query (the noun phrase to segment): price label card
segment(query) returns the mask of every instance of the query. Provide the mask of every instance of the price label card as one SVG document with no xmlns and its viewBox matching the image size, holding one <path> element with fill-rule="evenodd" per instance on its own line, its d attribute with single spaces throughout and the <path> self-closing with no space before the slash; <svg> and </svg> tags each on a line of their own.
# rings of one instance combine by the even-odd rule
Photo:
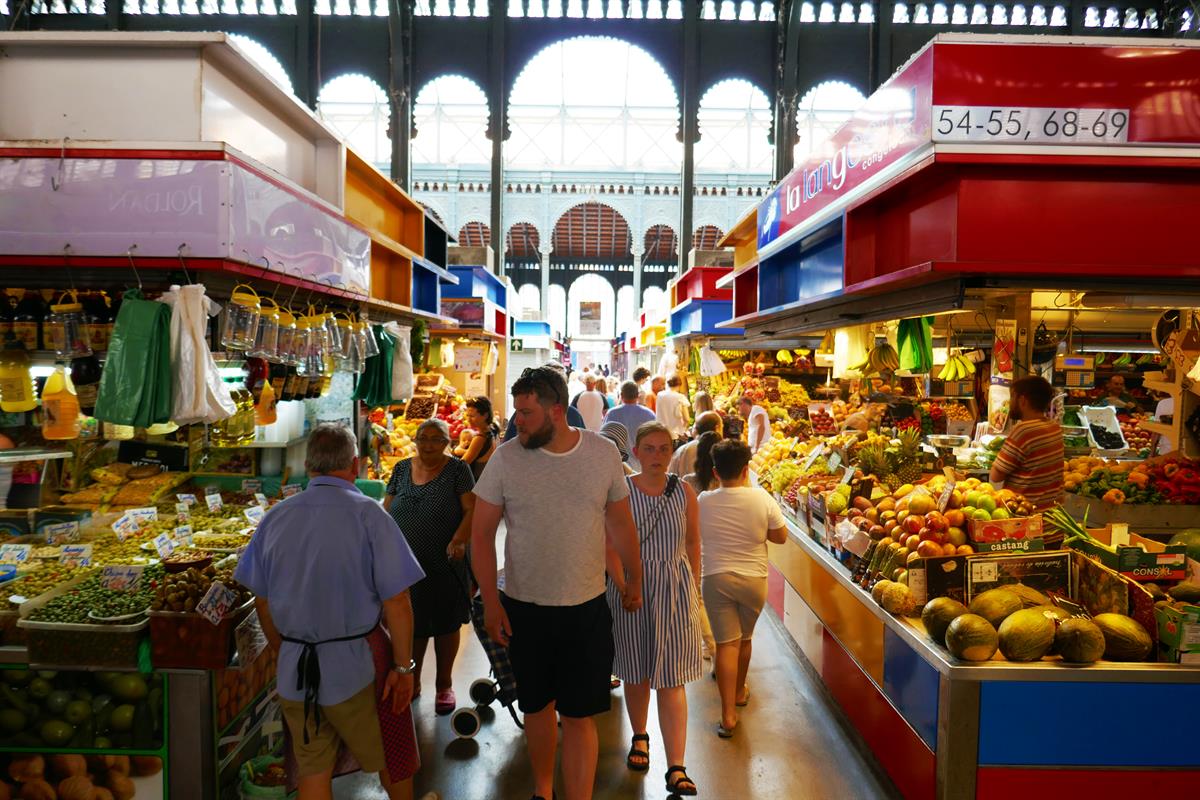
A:
<svg viewBox="0 0 1200 800">
<path fill-rule="evenodd" d="M 193 542 L 193 531 L 191 525 L 182 525 L 173 529 L 172 534 L 178 544 L 184 546 L 191 546 Z"/>
<path fill-rule="evenodd" d="M 177 499 L 181 504 L 185 504 L 190 507 L 198 502 L 195 494 L 185 493 L 176 494 Z"/>
<path fill-rule="evenodd" d="M 175 505 L 177 521 L 185 522 L 190 519 L 190 505 L 182 502 Z"/>
<path fill-rule="evenodd" d="M 828 459 L 828 469 L 831 474 L 838 469 L 843 461 L 840 453 L 835 453 Z"/>
<path fill-rule="evenodd" d="M 64 546 L 59 559 L 60 564 L 69 566 L 84 567 L 91 565 L 93 548 L 91 544 L 69 544 Z"/>
<path fill-rule="evenodd" d="M 257 491 L 254 496 L 257 503 L 261 508 L 266 509 L 269 505 L 269 501 L 265 494 Z"/>
<path fill-rule="evenodd" d="M 1094 145 L 1115 145 L 1128 143 L 1129 109 L 967 106 L 933 106 L 934 142 L 1041 144 L 1072 143 Z"/>
<path fill-rule="evenodd" d="M 138 520 L 131 513 L 127 512 L 114 522 L 111 526 L 116 535 L 118 541 L 123 542 L 131 535 L 137 532 L 140 528 Z"/>
<path fill-rule="evenodd" d="M 219 492 L 215 493 L 209 494 L 206 495 L 206 503 L 210 512 L 218 512 L 223 509 L 223 500 Z"/>
<path fill-rule="evenodd" d="M 254 525 L 258 525 L 266 514 L 263 508 L 259 506 L 246 507 L 243 512 L 245 517 Z"/>
<path fill-rule="evenodd" d="M 155 547 L 160 557 L 165 559 L 175 551 L 176 547 L 176 542 L 170 533 L 164 532 L 155 537 L 153 541 Z"/>
<path fill-rule="evenodd" d="M 802 468 L 802 472 L 807 472 L 813 465 L 825 452 L 825 446 L 822 444 L 814 448 L 809 454 L 807 458 L 803 463 Z"/>
<path fill-rule="evenodd" d="M 101 575 L 101 584 L 104 588 L 115 591 L 136 591 L 140 585 L 144 567 L 130 565 L 126 566 L 108 566 L 103 568 Z"/>
<path fill-rule="evenodd" d="M 302 485 L 293 483 L 282 486 L 281 492 L 283 497 L 287 498 L 300 493 L 303 489 Z"/>
<path fill-rule="evenodd" d="M 214 581 L 204 596 L 196 606 L 196 612 L 215 625 L 219 624 L 228 613 L 233 610 L 237 597 L 236 593 L 219 581 Z"/>
<path fill-rule="evenodd" d="M 31 557 L 32 549 L 32 545 L 26 544 L 5 544 L 0 546 L 0 563 L 7 564 L 22 564 L 28 562 Z"/>
<path fill-rule="evenodd" d="M 939 498 L 938 507 L 939 512 L 945 512 L 956 488 L 956 483 L 952 480 L 947 481 L 947 482 L 944 490 Z"/>
<path fill-rule="evenodd" d="M 974 423 L 969 420 L 951 420 L 947 422 L 947 435 L 960 436 L 971 436 L 974 428 Z"/>
<path fill-rule="evenodd" d="M 841 480 L 841 484 L 850 484 L 854 477 L 856 471 L 854 467 L 850 466 L 847 466 L 844 471 Z"/>
<path fill-rule="evenodd" d="M 998 565 L 994 560 L 988 559 L 976 560 L 971 563 L 971 581 L 974 583 L 994 583 L 998 577 Z"/>
<path fill-rule="evenodd" d="M 154 507 L 131 509 L 126 513 L 136 519 L 139 525 L 148 522 L 154 522 L 158 521 L 158 509 Z"/>
<path fill-rule="evenodd" d="M 243 492 L 252 494 L 261 492 L 262 488 L 262 481 L 259 479 L 244 479 L 241 484 Z"/>
<path fill-rule="evenodd" d="M 221 489 L 216 484 L 212 485 L 206 486 L 204 491 L 206 495 L 219 494 Z"/>
<path fill-rule="evenodd" d="M 47 526 L 44 530 L 47 543 L 51 545 L 57 545 L 62 543 L 75 541 L 79 535 L 80 526 L 78 521 L 71 521 Z"/>
</svg>

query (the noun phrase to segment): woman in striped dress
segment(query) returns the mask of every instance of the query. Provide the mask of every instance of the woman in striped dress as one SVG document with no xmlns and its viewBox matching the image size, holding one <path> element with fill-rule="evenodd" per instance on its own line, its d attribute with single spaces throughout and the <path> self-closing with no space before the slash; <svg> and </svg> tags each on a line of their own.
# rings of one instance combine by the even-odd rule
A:
<svg viewBox="0 0 1200 800">
<path fill-rule="evenodd" d="M 666 471 L 673 452 L 672 433 L 662 424 L 649 421 L 638 430 L 634 451 L 643 471 L 628 478 L 633 515 L 638 529 L 643 570 L 643 607 L 635 613 L 624 613 L 621 604 L 625 575 L 615 550 L 608 549 L 609 582 L 608 601 L 614 612 L 615 673 L 625 684 L 626 707 L 634 734 L 626 765 L 633 771 L 645 772 L 650 766 L 647 724 L 651 689 L 656 691 L 659 718 L 669 767 L 665 777 L 667 791 L 680 795 L 696 795 L 697 788 L 684 769 L 688 711 L 684 684 L 699 679 L 703 673 L 699 611 L 700 542 L 697 498 L 691 487 Z"/>
</svg>

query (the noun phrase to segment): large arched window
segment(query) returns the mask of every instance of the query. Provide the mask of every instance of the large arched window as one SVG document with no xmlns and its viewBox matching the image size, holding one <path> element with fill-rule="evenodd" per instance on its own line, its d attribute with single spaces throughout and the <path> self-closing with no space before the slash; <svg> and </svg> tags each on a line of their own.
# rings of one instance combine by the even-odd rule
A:
<svg viewBox="0 0 1200 800">
<path fill-rule="evenodd" d="M 390 111 L 385 90 L 368 77 L 360 74 L 347 74 L 331 80 L 321 90 L 318 96 L 318 114 L 340 134 L 357 154 L 372 163 L 385 174 L 390 175 L 391 146 L 388 134 Z"/>
<path fill-rule="evenodd" d="M 488 107 L 486 95 L 473 81 L 461 76 L 449 75 L 437 78 L 425 85 L 417 95 L 413 108 L 414 137 L 412 141 L 412 159 L 414 164 L 487 166 L 491 158 L 491 144 L 486 137 Z"/>
<path fill-rule="evenodd" d="M 510 96 L 509 123 L 512 135 L 505 148 L 505 163 L 510 168 L 550 169 L 565 168 L 616 170 L 678 170 L 682 151 L 675 137 L 678 126 L 677 96 L 673 84 L 661 66 L 646 51 L 622 41 L 596 37 L 580 37 L 549 46 L 532 59 L 517 78 Z"/>
<path fill-rule="evenodd" d="M 257 41 L 247 36 L 239 34 L 227 34 L 229 40 L 266 74 L 288 92 L 294 94 L 293 84 L 287 71 L 277 58 L 263 45 Z"/>
<path fill-rule="evenodd" d="M 705 93 L 700 102 L 698 118 L 701 137 L 694 148 L 697 172 L 770 174 L 772 169 L 772 147 L 768 139 L 771 125 L 771 108 L 766 94 L 749 82 L 741 79 L 731 79 L 716 84 Z"/>
<path fill-rule="evenodd" d="M 794 155 L 797 165 L 802 162 L 823 142 L 827 139 L 865 103 L 866 97 L 853 86 L 841 81 L 829 81 L 817 85 L 802 97 L 797 108 L 797 121 L 798 137 Z"/>
</svg>

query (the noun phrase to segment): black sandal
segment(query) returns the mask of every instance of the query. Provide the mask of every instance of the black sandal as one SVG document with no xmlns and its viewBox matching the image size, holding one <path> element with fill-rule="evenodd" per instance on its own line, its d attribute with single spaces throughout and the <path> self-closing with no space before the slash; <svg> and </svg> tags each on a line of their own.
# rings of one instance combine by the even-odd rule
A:
<svg viewBox="0 0 1200 800">
<path fill-rule="evenodd" d="M 680 765 L 670 766 L 665 775 L 666 787 L 667 791 L 674 795 L 683 796 L 696 796 L 698 791 L 695 783 L 687 774 L 685 767 Z M 678 772 L 681 776 L 673 782 L 671 780 L 671 775 Z M 681 784 L 687 784 L 690 786 L 681 787 Z"/>
<path fill-rule="evenodd" d="M 637 772 L 647 772 L 649 769 L 650 755 L 649 750 L 650 738 L 648 734 L 635 734 L 632 738 L 632 743 L 627 758 L 627 767 L 631 770 Z M 645 751 L 636 748 L 636 744 L 640 741 L 644 741 L 648 745 Z M 640 759 L 645 758 L 645 763 L 634 762 L 635 757 Z"/>
</svg>

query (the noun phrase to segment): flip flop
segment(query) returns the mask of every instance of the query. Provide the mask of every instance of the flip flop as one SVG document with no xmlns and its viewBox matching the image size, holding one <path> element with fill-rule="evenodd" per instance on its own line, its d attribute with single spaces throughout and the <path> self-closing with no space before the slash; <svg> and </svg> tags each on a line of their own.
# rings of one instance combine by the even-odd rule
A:
<svg viewBox="0 0 1200 800">
<path fill-rule="evenodd" d="M 736 725 L 732 728 L 726 728 L 723 723 L 719 722 L 717 728 L 717 733 L 720 738 L 725 739 L 732 739 L 736 730 Z"/>
<path fill-rule="evenodd" d="M 452 689 L 447 691 L 438 692 L 435 698 L 435 713 L 442 716 L 450 714 L 456 709 L 456 696 Z"/>
<path fill-rule="evenodd" d="M 745 707 L 748 705 L 750 698 L 750 688 L 751 687 L 747 686 L 745 696 L 740 700 L 736 701 L 735 705 L 738 707 Z"/>
</svg>

